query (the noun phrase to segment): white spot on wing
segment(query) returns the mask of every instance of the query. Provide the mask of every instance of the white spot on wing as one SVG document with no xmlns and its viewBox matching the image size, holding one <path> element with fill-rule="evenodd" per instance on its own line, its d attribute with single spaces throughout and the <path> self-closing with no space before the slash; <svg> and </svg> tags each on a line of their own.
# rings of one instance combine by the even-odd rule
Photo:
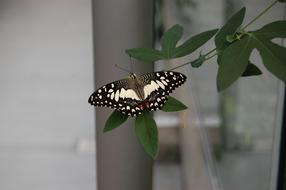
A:
<svg viewBox="0 0 286 190">
<path fill-rule="evenodd" d="M 131 89 L 125 90 L 123 87 L 119 95 L 119 97 L 123 99 L 128 98 L 134 99 L 137 100 L 141 100 L 137 95 L 134 90 Z"/>
<path fill-rule="evenodd" d="M 151 83 L 145 86 L 143 90 L 144 90 L 144 98 L 147 98 L 147 95 L 148 97 L 151 93 L 159 88 L 160 88 L 159 84 L 155 83 L 157 82 L 151 81 Z"/>
<path fill-rule="evenodd" d="M 156 80 L 158 81 L 156 81 L 159 86 L 163 89 L 165 89 L 164 83 L 163 85 L 160 81 Z"/>
<path fill-rule="evenodd" d="M 119 99 L 119 90 L 117 90 L 115 94 L 115 101 L 117 102 Z"/>
<path fill-rule="evenodd" d="M 161 80 L 162 83 L 167 86 L 167 82 L 165 80 Z"/>
<path fill-rule="evenodd" d="M 114 97 L 114 92 L 112 92 L 110 98 L 113 99 Z"/>
</svg>

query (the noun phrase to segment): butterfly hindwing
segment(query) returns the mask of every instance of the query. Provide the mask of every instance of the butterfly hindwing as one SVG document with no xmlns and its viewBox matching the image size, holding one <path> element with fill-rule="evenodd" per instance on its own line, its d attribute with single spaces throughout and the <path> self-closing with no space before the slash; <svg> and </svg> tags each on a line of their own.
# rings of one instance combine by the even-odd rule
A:
<svg viewBox="0 0 286 190">
<path fill-rule="evenodd" d="M 150 101 L 149 105 L 148 110 L 153 111 L 154 111 L 160 108 L 164 105 L 167 100 L 167 96 L 176 88 L 183 84 L 186 80 L 186 76 L 181 73 L 170 71 L 160 71 L 162 72 L 158 72 L 148 73 L 140 76 L 140 80 L 142 80 L 145 85 L 144 90 L 146 101 Z"/>
</svg>

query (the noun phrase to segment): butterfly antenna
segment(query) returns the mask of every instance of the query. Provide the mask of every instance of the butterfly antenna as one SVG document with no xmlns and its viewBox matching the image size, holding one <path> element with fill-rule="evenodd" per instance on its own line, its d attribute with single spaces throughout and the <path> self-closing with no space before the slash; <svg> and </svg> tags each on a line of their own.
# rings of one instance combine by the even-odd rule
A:
<svg viewBox="0 0 286 190">
<path fill-rule="evenodd" d="M 133 63 L 134 63 L 131 57 L 132 56 L 129 56 L 130 60 L 130 67 L 132 74 L 134 72 Z"/>
<path fill-rule="evenodd" d="M 132 73 L 128 70 L 124 68 L 119 66 L 120 65 L 115 64 L 115 67 L 130 74 Z"/>
</svg>

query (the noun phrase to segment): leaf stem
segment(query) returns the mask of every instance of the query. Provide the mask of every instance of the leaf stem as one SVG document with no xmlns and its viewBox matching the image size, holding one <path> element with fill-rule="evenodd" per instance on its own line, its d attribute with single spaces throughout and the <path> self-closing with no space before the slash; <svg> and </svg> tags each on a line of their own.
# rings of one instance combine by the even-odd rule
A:
<svg viewBox="0 0 286 190">
<path fill-rule="evenodd" d="M 171 71 L 177 69 L 186 65 L 191 64 L 192 61 L 188 62 L 187 62 L 183 64 L 170 69 L 169 70 Z"/>
<path fill-rule="evenodd" d="M 276 0 L 272 3 L 266 8 L 258 15 L 256 17 L 243 27 L 242 26 L 242 30 L 244 30 L 253 23 L 257 20 L 262 16 L 270 9 L 279 1 Z"/>
<path fill-rule="evenodd" d="M 207 56 L 218 49 L 215 48 L 211 50 L 204 55 L 205 56 Z"/>
<path fill-rule="evenodd" d="M 205 61 L 210 59 L 217 55 L 219 53 L 218 52 L 214 53 L 214 54 L 210 56 L 205 58 Z"/>
<path fill-rule="evenodd" d="M 196 60 L 192 60 L 192 61 L 187 62 L 181 65 L 175 67 L 169 70 L 174 70 L 184 66 L 190 64 L 194 61 Z M 203 55 L 201 55 L 205 57 L 211 54 L 212 53 L 218 49 L 215 48 L 211 50 L 210 51 Z M 206 58 L 205 60 L 209 60 L 210 59 L 218 54 L 218 52 L 217 52 L 211 56 Z"/>
</svg>

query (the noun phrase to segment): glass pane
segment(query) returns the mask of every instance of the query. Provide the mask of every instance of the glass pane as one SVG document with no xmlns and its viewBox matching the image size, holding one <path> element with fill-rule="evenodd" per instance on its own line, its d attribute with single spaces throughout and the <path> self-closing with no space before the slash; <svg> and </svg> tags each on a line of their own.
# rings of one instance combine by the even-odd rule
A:
<svg viewBox="0 0 286 190">
<path fill-rule="evenodd" d="M 200 190 L 218 190 L 222 189 L 267 190 L 271 185 L 271 175 L 273 163 L 275 132 L 277 125 L 277 115 L 279 100 L 279 89 L 284 85 L 265 69 L 258 52 L 254 51 L 251 56 L 251 61 L 257 65 L 263 72 L 263 76 L 242 78 L 230 88 L 222 93 L 218 93 L 216 89 L 216 78 L 217 66 L 215 58 L 209 61 L 199 68 L 184 67 L 177 70 L 189 75 L 188 82 L 176 95 L 182 98 L 189 108 L 186 112 L 177 115 L 178 141 L 180 152 L 178 165 L 179 173 L 177 177 L 181 183 L 180 189 L 185 190 L 193 189 Z M 255 0 L 241 1 L 230 0 L 224 1 L 218 0 L 210 1 L 178 0 L 174 1 L 163 0 L 158 2 L 156 22 L 158 40 L 163 31 L 178 23 L 184 26 L 184 38 L 221 26 L 227 19 L 242 7 L 246 5 L 246 22 L 253 18 L 272 2 L 264 0 L 258 4 Z M 274 7 L 265 15 L 249 28 L 249 30 L 256 29 L 272 21 L 283 19 L 284 8 L 281 4 Z M 166 69 L 185 63 L 198 57 L 200 52 L 205 53 L 213 49 L 215 45 L 211 42 L 207 44 L 190 56 L 170 62 Z M 158 69 L 163 69 L 165 64 L 158 63 Z M 155 166 L 155 175 L 160 176 L 158 171 Z M 164 166 L 159 160 L 156 166 Z M 158 177 L 154 179 L 158 183 L 162 178 Z M 167 181 L 168 176 L 164 172 L 161 176 L 165 176 Z"/>
</svg>

